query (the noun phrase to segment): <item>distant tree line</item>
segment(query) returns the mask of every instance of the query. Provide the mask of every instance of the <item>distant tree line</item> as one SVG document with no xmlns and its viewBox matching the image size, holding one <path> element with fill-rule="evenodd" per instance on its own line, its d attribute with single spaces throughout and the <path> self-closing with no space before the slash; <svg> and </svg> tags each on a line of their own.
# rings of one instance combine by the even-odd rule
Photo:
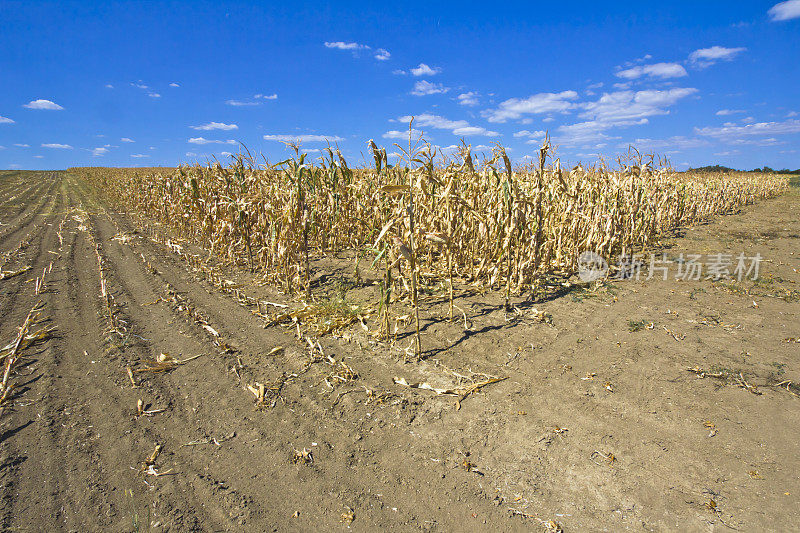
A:
<svg viewBox="0 0 800 533">
<path fill-rule="evenodd" d="M 689 168 L 689 171 L 714 172 L 720 172 L 724 173 L 733 172 L 742 172 L 765 173 L 790 174 L 800 174 L 800 169 L 793 170 L 787 169 L 776 170 L 766 166 L 749 170 L 741 170 L 743 171 L 720 165 L 715 165 L 711 166 L 706 166 L 695 168 Z"/>
</svg>

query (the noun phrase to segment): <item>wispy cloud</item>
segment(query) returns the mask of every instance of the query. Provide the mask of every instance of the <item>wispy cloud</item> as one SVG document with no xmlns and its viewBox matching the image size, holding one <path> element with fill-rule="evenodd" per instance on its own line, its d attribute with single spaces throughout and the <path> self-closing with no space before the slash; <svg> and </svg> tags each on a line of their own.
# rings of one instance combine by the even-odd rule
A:
<svg viewBox="0 0 800 533">
<path fill-rule="evenodd" d="M 351 50 L 349 51 L 367 49 L 371 47 L 355 42 L 350 42 L 337 41 L 333 42 L 324 42 L 324 46 L 331 49 L 346 50 Z"/>
<path fill-rule="evenodd" d="M 15 121 L 9 118 L 2 116 L 0 116 L 0 124 L 11 124 L 15 123 Z"/>
<path fill-rule="evenodd" d="M 465 93 L 459 94 L 457 98 L 460 105 L 471 106 L 475 106 L 479 104 L 478 98 L 479 94 L 476 92 L 469 92 Z"/>
<path fill-rule="evenodd" d="M 31 146 L 29 144 L 21 143 L 14 143 L 14 147 L 27 148 Z"/>
<path fill-rule="evenodd" d="M 614 73 L 618 77 L 626 79 L 637 79 L 645 76 L 664 79 L 682 77 L 689 75 L 684 67 L 676 63 L 658 63 L 654 64 L 637 66 Z"/>
<path fill-rule="evenodd" d="M 261 102 L 251 101 L 246 101 L 231 99 L 233 100 L 227 100 L 225 104 L 238 107 L 245 106 L 257 106 L 261 104 Z"/>
<path fill-rule="evenodd" d="M 169 84 L 169 87 L 176 88 L 180 87 L 180 84 L 176 83 L 177 82 L 173 82 Z"/>
<path fill-rule="evenodd" d="M 513 136 L 516 138 L 526 137 L 532 139 L 540 139 L 546 135 L 546 132 L 543 130 L 532 131 L 526 130 L 522 130 L 514 133 Z"/>
<path fill-rule="evenodd" d="M 359 56 L 358 52 L 365 51 L 372 51 L 372 47 L 365 44 L 354 42 L 335 41 L 331 42 L 326 41 L 323 45 L 327 48 L 352 52 L 354 57 Z M 391 57 L 391 53 L 384 48 L 376 48 L 372 54 L 374 59 L 381 61 L 388 61 Z"/>
<path fill-rule="evenodd" d="M 42 99 L 38 99 L 30 102 L 22 106 L 29 109 L 44 110 L 63 110 L 64 108 L 50 100 Z"/>
<path fill-rule="evenodd" d="M 210 131 L 211 130 L 221 130 L 225 131 L 234 130 L 238 129 L 238 125 L 233 123 L 229 124 L 218 122 L 211 122 L 202 125 L 194 126 L 189 127 L 196 130 Z"/>
<path fill-rule="evenodd" d="M 153 98 L 160 98 L 161 96 L 161 94 L 153 92 L 148 92 L 147 96 Z"/>
<path fill-rule="evenodd" d="M 647 124 L 652 116 L 669 114 L 669 107 L 698 91 L 693 88 L 674 88 L 666 90 L 622 91 L 604 94 L 598 101 L 575 104 L 583 110 L 579 115 L 586 122 L 564 125 L 557 128 L 558 133 L 557 142 L 566 146 L 581 145 L 585 146 L 590 143 L 607 142 L 620 138 L 605 133 L 613 128 L 627 127 Z M 595 148 L 600 146 L 595 144 Z"/>
<path fill-rule="evenodd" d="M 488 136 L 492 137 L 500 135 L 498 133 L 479 126 L 470 125 L 466 120 L 451 120 L 441 116 L 425 113 L 415 117 L 414 125 L 422 128 L 427 127 L 437 129 L 449 130 L 453 135 L 460 136 Z M 411 116 L 404 116 L 397 119 L 400 123 L 407 123 L 411 120 Z"/>
<path fill-rule="evenodd" d="M 135 141 L 129 138 L 125 137 L 124 137 L 120 139 L 121 142 L 130 143 L 134 143 Z"/>
<path fill-rule="evenodd" d="M 93 156 L 98 157 L 96 156 L 101 156 L 106 154 L 110 151 L 108 147 L 98 147 L 91 150 Z"/>
<path fill-rule="evenodd" d="M 736 114 L 743 114 L 747 112 L 745 110 L 729 109 L 720 109 L 722 110 L 718 110 L 715 114 L 718 116 L 726 116 Z"/>
<path fill-rule="evenodd" d="M 147 154 L 131 154 L 131 156 L 129 157 L 136 158 L 148 158 L 151 156 Z"/>
<path fill-rule="evenodd" d="M 431 67 L 424 63 L 420 63 L 418 67 L 410 69 L 411 74 L 415 76 L 430 76 L 435 75 L 441 72 L 441 67 Z"/>
<path fill-rule="evenodd" d="M 800 120 L 796 119 L 791 119 L 781 122 L 763 122 L 744 125 L 727 125 L 720 127 L 713 127 L 695 128 L 695 132 L 700 135 L 709 136 L 719 138 L 731 138 L 755 135 L 762 135 L 769 136 L 800 133 Z"/>
<path fill-rule="evenodd" d="M 387 139 L 391 139 L 406 140 L 409 138 L 409 130 L 402 131 L 394 130 L 390 130 L 383 134 L 382 137 Z M 422 131 L 416 129 L 412 129 L 410 133 L 412 139 L 417 139 L 422 135 Z"/>
<path fill-rule="evenodd" d="M 345 140 L 344 138 L 338 136 L 307 134 L 296 135 L 288 134 L 269 134 L 262 137 L 266 140 L 288 142 L 323 142 L 328 141 L 333 142 L 337 142 Z"/>
<path fill-rule="evenodd" d="M 774 137 L 757 139 L 748 138 L 744 138 L 729 140 L 728 143 L 734 145 L 749 145 L 753 146 L 766 147 L 777 146 L 787 144 L 787 142 L 778 139 Z"/>
<path fill-rule="evenodd" d="M 537 114 L 557 112 L 565 112 L 576 107 L 572 100 L 578 99 L 578 92 L 571 90 L 558 93 L 543 93 L 535 94 L 523 99 L 513 98 L 503 101 L 497 109 L 484 111 L 483 115 L 491 122 L 502 123 L 510 119 L 518 119 L 527 114 Z"/>
<path fill-rule="evenodd" d="M 673 88 L 666 90 L 623 91 L 604 94 L 599 100 L 579 105 L 586 110 L 578 116 L 610 125 L 631 125 L 635 123 L 645 123 L 650 116 L 670 114 L 667 108 L 698 91 L 693 88 Z"/>
<path fill-rule="evenodd" d="M 105 84 L 104 87 L 110 89 L 114 89 L 114 85 L 113 85 L 109 83 L 110 84 Z"/>
<path fill-rule="evenodd" d="M 709 140 L 694 137 L 678 136 L 674 136 L 664 139 L 638 138 L 630 142 L 618 144 L 618 148 L 626 148 L 632 145 L 641 151 L 654 151 L 664 153 L 675 153 L 682 150 L 710 146 Z"/>
<path fill-rule="evenodd" d="M 240 100 L 232 99 L 226 101 L 226 104 L 237 107 L 248 106 L 256 106 L 261 105 L 262 101 L 267 100 L 277 100 L 279 96 L 275 93 L 269 95 L 261 94 L 255 94 L 251 100 Z"/>
<path fill-rule="evenodd" d="M 231 139 L 229 140 L 214 140 L 206 139 L 202 137 L 197 137 L 195 138 L 191 138 L 187 141 L 192 144 L 202 145 L 213 144 L 236 144 L 236 141 Z"/>
<path fill-rule="evenodd" d="M 770 8 L 768 12 L 772 21 L 784 21 L 800 17 L 800 0 L 788 0 L 777 4 Z"/>
<path fill-rule="evenodd" d="M 426 80 L 422 80 L 416 82 L 412 91 L 411 92 L 412 95 L 421 96 L 436 94 L 442 94 L 448 92 L 451 88 L 443 86 L 441 83 L 431 83 Z"/>
<path fill-rule="evenodd" d="M 42 143 L 41 147 L 53 149 L 72 149 L 73 147 L 67 144 L 51 143 Z"/>
<path fill-rule="evenodd" d="M 699 68 L 705 68 L 714 64 L 719 61 L 731 61 L 738 55 L 747 49 L 743 47 L 733 48 L 728 48 L 720 46 L 713 46 L 709 48 L 699 49 L 692 52 L 689 56 L 689 60 L 691 64 Z"/>
</svg>

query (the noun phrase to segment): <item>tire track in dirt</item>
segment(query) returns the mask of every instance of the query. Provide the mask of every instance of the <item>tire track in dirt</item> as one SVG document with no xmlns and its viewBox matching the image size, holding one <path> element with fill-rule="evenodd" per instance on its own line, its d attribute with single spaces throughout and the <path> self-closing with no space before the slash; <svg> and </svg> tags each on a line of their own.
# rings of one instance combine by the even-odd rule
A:
<svg viewBox="0 0 800 533">
<path fill-rule="evenodd" d="M 16 268 L 31 267 L 28 271 L 6 280 L 1 281 L 3 294 L 0 298 L 0 325 L 7 323 L 9 319 L 8 314 L 15 308 L 19 307 L 18 297 L 22 292 L 32 289 L 32 284 L 27 281 L 41 275 L 43 268 L 49 267 L 50 262 L 56 260 L 58 253 L 53 253 L 59 248 L 58 239 L 55 244 L 46 240 L 54 228 L 57 228 L 61 221 L 60 212 L 65 211 L 68 204 L 65 191 L 62 186 L 59 195 L 53 194 L 53 190 L 58 184 L 54 183 L 51 189 L 51 194 L 46 203 L 42 202 L 38 211 L 25 220 L 17 218 L 18 227 L 10 232 L 15 235 L 28 231 L 25 236 L 4 256 L 4 264 L 12 265 Z M 2 247 L 4 248 L 9 239 L 3 238 Z M 7 334 L 0 326 L 0 333 Z"/>
<path fill-rule="evenodd" d="M 4 251 L 8 248 L 6 243 L 10 243 L 30 225 L 36 225 L 38 218 L 42 218 L 48 214 L 47 204 L 52 204 L 55 200 L 54 190 L 59 186 L 59 180 L 49 173 L 36 188 L 32 187 L 27 190 L 27 194 L 15 200 L 15 207 L 11 208 L 10 216 L 3 223 L 3 230 L 0 234 L 0 251 Z"/>
</svg>

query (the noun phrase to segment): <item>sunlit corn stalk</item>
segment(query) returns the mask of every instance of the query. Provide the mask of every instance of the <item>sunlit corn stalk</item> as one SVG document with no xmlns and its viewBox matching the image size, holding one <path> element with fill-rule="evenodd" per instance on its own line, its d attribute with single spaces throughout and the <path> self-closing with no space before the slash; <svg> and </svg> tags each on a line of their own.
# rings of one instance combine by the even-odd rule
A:
<svg viewBox="0 0 800 533">
<path fill-rule="evenodd" d="M 307 297 L 310 286 L 310 256 L 316 252 L 346 250 L 361 258 L 372 251 L 383 256 L 372 264 L 382 282 L 382 326 L 389 334 L 389 302 L 398 282 L 406 284 L 405 269 L 396 277 L 392 271 L 407 252 L 415 319 L 419 316 L 418 290 L 422 279 L 448 288 L 452 316 L 453 286 L 459 280 L 479 288 L 500 287 L 508 303 L 512 294 L 539 287 L 543 276 L 557 275 L 566 278 L 577 271 L 577 254 L 590 249 L 609 259 L 648 248 L 663 234 L 781 193 L 788 187 L 784 177 L 755 174 L 679 174 L 655 159 L 632 150 L 612 167 L 604 162 L 562 170 L 546 140 L 533 163 L 519 166 L 501 173 L 494 168 L 503 155 L 479 161 L 462 142 L 460 167 L 449 162 L 429 148 L 420 150 L 410 140 L 408 148 L 398 147 L 408 165 L 389 168 L 385 150 L 370 142 L 375 166 L 351 169 L 340 152 L 329 149 L 318 165 L 298 148 L 283 164 L 256 163 L 251 157 L 235 158 L 228 167 L 217 163 L 168 169 L 70 169 L 143 221 L 161 222 L 157 235 L 173 235 L 204 248 L 208 259 L 252 267 L 264 281 L 284 285 L 287 291 L 304 286 Z M 389 224 L 389 228 L 378 243 L 374 235 Z M 420 335 L 415 338 L 418 357 L 421 352 Z M 394 235 L 405 248 L 399 250 Z M 548 154 L 554 162 L 546 167 Z"/>
</svg>

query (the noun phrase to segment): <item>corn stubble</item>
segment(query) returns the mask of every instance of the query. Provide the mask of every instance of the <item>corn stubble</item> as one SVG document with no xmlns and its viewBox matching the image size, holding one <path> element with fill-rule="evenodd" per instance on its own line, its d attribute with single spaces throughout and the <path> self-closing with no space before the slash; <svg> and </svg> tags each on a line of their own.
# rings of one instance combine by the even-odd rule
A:
<svg viewBox="0 0 800 533">
<path fill-rule="evenodd" d="M 530 164 L 514 166 L 499 143 L 489 156 L 478 158 L 464 141 L 451 157 L 410 133 L 408 146 L 395 145 L 401 155 L 398 165 L 389 166 L 386 150 L 368 141 L 375 165 L 352 169 L 339 151 L 328 146 L 317 160 L 310 160 L 297 145 L 291 145 L 293 157 L 274 164 L 257 162 L 250 154 L 236 155 L 226 167 L 218 162 L 167 169 L 140 170 L 80 169 L 73 170 L 140 213 L 176 230 L 180 236 L 203 247 L 212 256 L 251 268 L 269 282 L 307 299 L 311 296 L 311 258 L 344 251 L 355 252 L 357 278 L 360 258 L 373 256 L 372 267 L 379 275 L 379 321 L 383 334 L 389 335 L 390 304 L 405 297 L 413 307 L 417 332 L 419 328 L 418 281 L 441 282 L 449 296 L 449 317 L 453 316 L 453 282 L 503 290 L 507 307 L 512 295 L 540 289 L 549 275 L 567 276 L 577 271 L 577 256 L 588 249 L 608 258 L 638 252 L 654 244 L 658 236 L 720 214 L 734 213 L 747 204 L 784 193 L 789 184 L 783 176 L 751 174 L 677 174 L 666 162 L 633 150 L 612 167 L 602 161 L 590 167 L 563 168 L 547 139 Z M 417 333 L 414 348 L 418 358 L 422 349 Z"/>
</svg>

